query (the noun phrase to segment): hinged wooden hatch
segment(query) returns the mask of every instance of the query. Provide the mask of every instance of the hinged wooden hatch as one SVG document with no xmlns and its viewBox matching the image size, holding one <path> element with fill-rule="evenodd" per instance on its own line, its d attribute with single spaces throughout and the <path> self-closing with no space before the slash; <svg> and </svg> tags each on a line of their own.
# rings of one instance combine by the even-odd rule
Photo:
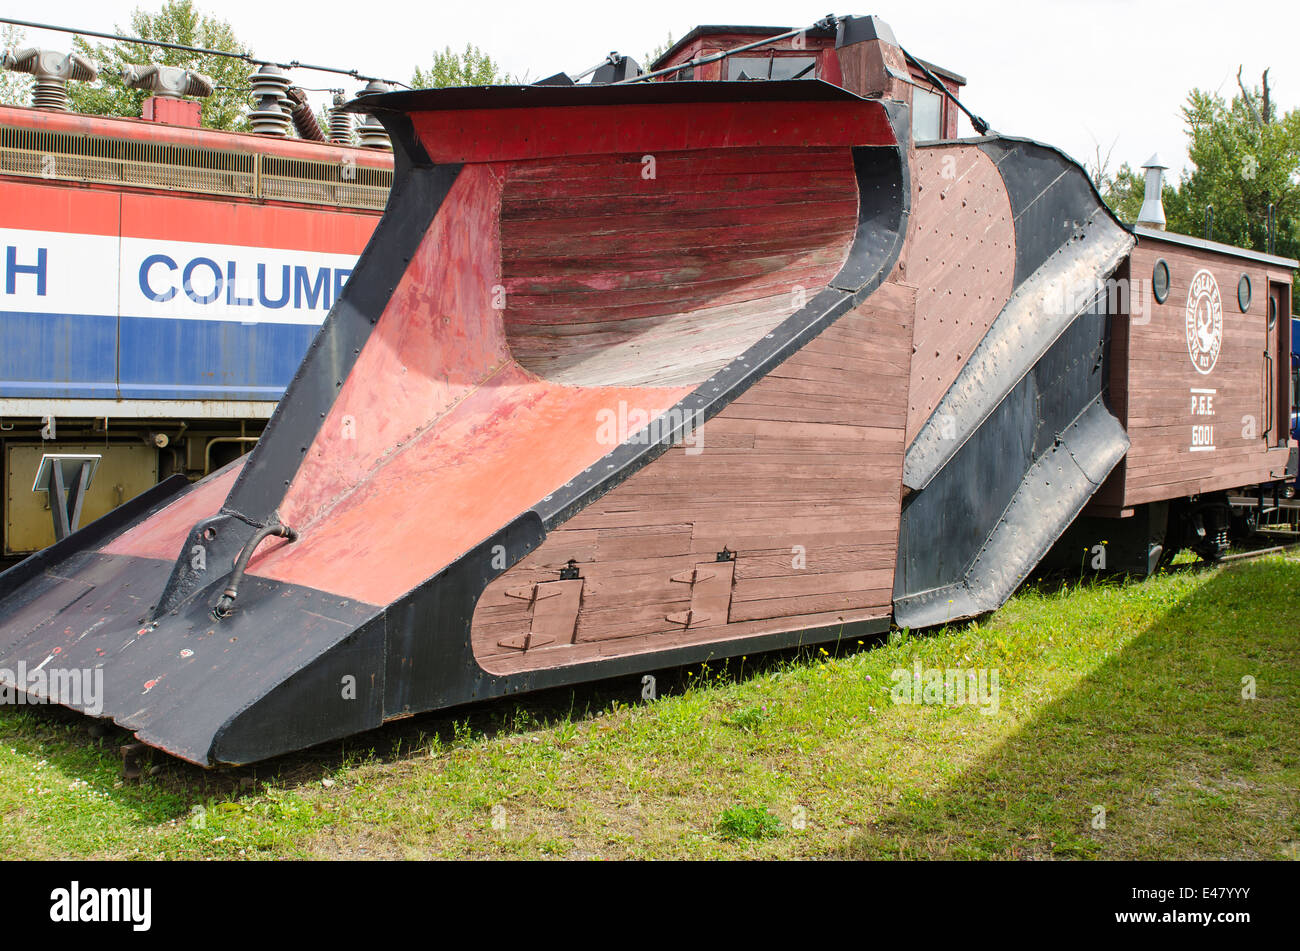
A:
<svg viewBox="0 0 1300 951">
<path fill-rule="evenodd" d="M 530 627 L 528 632 L 507 637 L 498 641 L 499 646 L 521 651 L 553 644 L 567 644 L 573 642 L 578 612 L 580 608 L 584 581 L 581 577 L 577 579 L 542 582 L 506 590 L 507 597 L 529 600 L 530 604 Z"/>
<path fill-rule="evenodd" d="M 665 619 L 689 629 L 726 625 L 729 618 L 735 562 L 729 559 L 697 564 L 692 568 L 672 576 L 671 581 L 690 585 L 691 603 L 689 610 L 668 614 Z"/>
</svg>

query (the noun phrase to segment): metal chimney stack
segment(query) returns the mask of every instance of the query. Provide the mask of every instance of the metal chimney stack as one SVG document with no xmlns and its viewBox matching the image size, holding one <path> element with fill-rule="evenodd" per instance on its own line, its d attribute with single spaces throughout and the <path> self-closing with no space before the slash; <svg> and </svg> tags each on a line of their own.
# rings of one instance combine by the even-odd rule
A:
<svg viewBox="0 0 1300 951">
<path fill-rule="evenodd" d="M 366 115 L 360 118 L 357 128 L 359 146 L 366 148 L 391 150 L 392 146 L 390 138 L 380 121 L 374 115 Z M 372 80 L 357 95 L 362 96 L 386 93 L 392 91 L 392 87 L 379 80 Z"/>
<path fill-rule="evenodd" d="M 1146 171 L 1144 199 L 1136 224 L 1160 230 L 1165 230 L 1166 220 L 1162 199 L 1163 173 L 1168 167 L 1161 162 L 1158 154 L 1154 154 L 1142 167 Z"/>
<path fill-rule="evenodd" d="M 345 104 L 346 100 L 342 93 L 334 93 L 331 110 L 329 115 L 330 139 L 333 144 L 348 146 L 353 145 L 354 118 L 352 114 L 341 111 L 341 107 Z"/>
<path fill-rule="evenodd" d="M 35 77 L 32 103 L 35 108 L 65 112 L 69 111 L 69 100 L 66 87 L 69 81 L 94 81 L 98 76 L 98 67 L 94 62 L 76 53 L 69 53 L 37 48 L 28 48 L 15 52 L 5 51 L 2 60 L 5 69 L 31 74 Z"/>
<path fill-rule="evenodd" d="M 286 138 L 290 125 L 290 103 L 287 92 L 292 80 L 275 66 L 267 64 L 259 68 L 251 77 L 253 95 L 256 100 L 256 107 L 248 113 L 254 133 Z"/>
</svg>

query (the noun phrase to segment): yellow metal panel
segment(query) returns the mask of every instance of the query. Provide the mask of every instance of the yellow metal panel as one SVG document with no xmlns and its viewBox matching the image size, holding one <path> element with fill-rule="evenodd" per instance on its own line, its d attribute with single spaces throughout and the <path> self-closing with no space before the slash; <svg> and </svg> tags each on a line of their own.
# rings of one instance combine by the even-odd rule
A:
<svg viewBox="0 0 1300 951">
<path fill-rule="evenodd" d="M 83 505 L 80 526 L 84 526 L 156 484 L 158 480 L 158 451 L 142 444 L 61 443 L 7 444 L 5 455 L 5 506 L 4 551 L 6 555 L 36 551 L 48 546 L 55 540 L 47 492 L 33 492 L 31 488 L 42 455 L 46 453 L 98 453 L 102 458 Z"/>
</svg>

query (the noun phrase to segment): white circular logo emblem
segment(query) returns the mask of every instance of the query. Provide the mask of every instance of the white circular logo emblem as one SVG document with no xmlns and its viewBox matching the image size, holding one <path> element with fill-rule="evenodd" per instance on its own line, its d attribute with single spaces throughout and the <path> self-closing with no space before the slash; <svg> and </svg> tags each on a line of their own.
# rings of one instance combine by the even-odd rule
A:
<svg viewBox="0 0 1300 951">
<path fill-rule="evenodd" d="M 1196 272 L 1190 284 L 1186 306 L 1185 325 L 1188 350 L 1192 363 L 1200 374 L 1208 374 L 1214 369 L 1221 348 L 1223 323 L 1221 298 L 1216 280 L 1210 271 L 1202 269 Z"/>
</svg>

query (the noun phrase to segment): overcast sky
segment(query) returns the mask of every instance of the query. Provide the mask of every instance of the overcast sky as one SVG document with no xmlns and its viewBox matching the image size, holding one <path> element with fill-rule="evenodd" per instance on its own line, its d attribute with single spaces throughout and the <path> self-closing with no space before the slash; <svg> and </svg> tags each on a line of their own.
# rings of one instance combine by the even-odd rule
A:
<svg viewBox="0 0 1300 951">
<path fill-rule="evenodd" d="M 1157 151 L 1176 174 L 1187 162 L 1180 106 L 1193 86 L 1233 94 L 1239 64 L 1253 86 L 1266 66 L 1280 110 L 1300 106 L 1300 2 L 1289 0 L 1041 0 L 966 2 L 959 0 L 883 0 L 874 6 L 830 10 L 830 0 L 500 0 L 489 2 L 362 3 L 357 0 L 317 0 L 309 4 L 260 0 L 200 0 L 197 6 L 230 22 L 237 36 L 260 56 L 350 68 L 408 81 L 416 65 L 426 65 L 435 49 L 476 44 L 510 72 L 536 79 L 558 71 L 580 72 L 614 49 L 640 59 L 670 34 L 677 39 L 699 23 L 803 26 L 829 13 L 881 15 L 908 52 L 967 76 L 963 100 L 999 132 L 1038 139 L 1062 148 L 1081 161 L 1092 160 L 1098 144 L 1115 166 L 1126 160 L 1136 167 Z M 109 31 L 127 27 L 132 8 L 158 9 L 162 0 L 61 0 L 50 5 L 1 1 L 3 16 Z M 67 36 L 28 31 L 27 41 L 68 49 Z M 302 86 L 330 86 L 339 79 L 304 71 L 296 76 Z"/>
</svg>

